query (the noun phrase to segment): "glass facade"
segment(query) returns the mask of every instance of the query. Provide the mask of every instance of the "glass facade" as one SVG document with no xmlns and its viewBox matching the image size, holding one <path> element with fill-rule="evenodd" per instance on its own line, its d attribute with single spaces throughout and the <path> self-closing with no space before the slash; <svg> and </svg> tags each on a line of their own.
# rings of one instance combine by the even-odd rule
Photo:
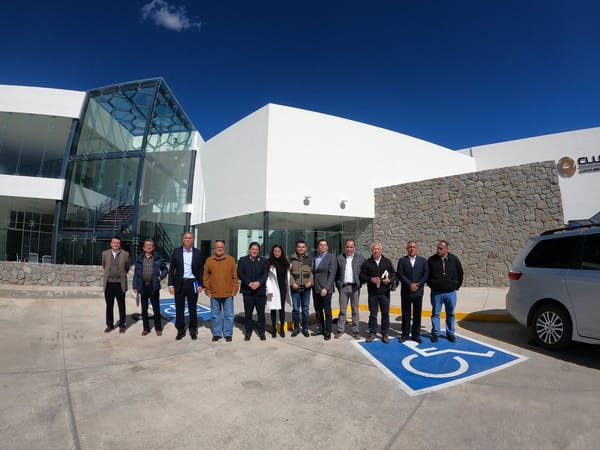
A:
<svg viewBox="0 0 600 450">
<path fill-rule="evenodd" d="M 153 238 L 157 244 L 157 249 L 167 257 L 180 241 L 180 235 L 189 225 L 188 205 L 191 201 L 191 190 L 195 152 L 192 148 L 194 128 L 165 83 L 162 79 L 153 79 L 96 89 L 89 92 L 85 113 L 76 134 L 70 156 L 66 176 L 66 193 L 60 214 L 60 224 L 56 241 L 58 263 L 83 264 L 99 264 L 102 250 L 109 248 L 109 240 L 114 234 L 121 237 L 123 247 L 133 253 L 140 251 L 144 239 Z"/>
</svg>

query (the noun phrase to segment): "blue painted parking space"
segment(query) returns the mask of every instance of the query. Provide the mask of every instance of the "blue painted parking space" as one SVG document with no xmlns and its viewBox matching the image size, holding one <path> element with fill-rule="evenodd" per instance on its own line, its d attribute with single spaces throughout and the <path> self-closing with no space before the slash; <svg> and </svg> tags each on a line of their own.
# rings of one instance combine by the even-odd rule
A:
<svg viewBox="0 0 600 450">
<path fill-rule="evenodd" d="M 170 298 L 166 299 L 160 299 L 160 314 L 172 323 L 175 323 L 176 311 L 175 306 L 175 302 L 174 298 Z M 210 308 L 206 306 L 197 303 L 197 312 L 198 320 L 207 321 L 211 321 L 211 315 Z M 189 317 L 189 311 L 187 305 L 184 312 L 185 318 Z"/>
<path fill-rule="evenodd" d="M 441 336 L 438 342 L 432 343 L 425 337 L 420 345 L 413 341 L 408 341 L 401 343 L 397 340 L 391 340 L 389 344 L 385 344 L 379 340 L 368 343 L 364 341 L 353 341 L 354 345 L 388 375 L 397 380 L 405 391 L 411 396 L 442 389 L 462 383 L 504 369 L 527 359 L 526 357 L 462 336 L 457 335 L 457 343 L 451 343 Z"/>
</svg>

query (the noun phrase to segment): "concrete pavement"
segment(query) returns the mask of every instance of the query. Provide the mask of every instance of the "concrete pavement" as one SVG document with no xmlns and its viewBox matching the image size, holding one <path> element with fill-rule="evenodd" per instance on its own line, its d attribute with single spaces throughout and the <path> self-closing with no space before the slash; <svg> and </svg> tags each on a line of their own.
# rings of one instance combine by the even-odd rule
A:
<svg viewBox="0 0 600 450">
<path fill-rule="evenodd" d="M 597 370 L 536 355 L 517 344 L 526 340 L 524 330 L 516 324 L 484 322 L 494 330 L 477 338 L 497 342 L 487 336 L 509 336 L 516 344 L 502 344 L 512 351 L 529 355 L 531 361 L 449 389 L 409 398 L 393 380 L 356 350 L 349 335 L 326 342 L 321 337 L 290 337 L 244 342 L 240 324 L 236 324 L 233 342 L 211 342 L 210 322 L 201 327 L 198 340 L 175 341 L 175 327 L 166 324 L 163 337 L 141 335 L 141 323 L 129 320 L 127 333 L 104 333 L 104 302 L 100 291 L 71 289 L 61 295 L 51 295 L 46 287 L 34 292 L 25 288 L 0 287 L 0 423 L 0 449 L 103 449 L 112 448 L 135 449 L 282 449 L 428 449 L 440 445 L 461 448 L 594 448 L 600 438 L 594 419 L 600 414 L 600 405 L 589 400 L 598 395 Z M 470 309 L 466 314 L 496 311 L 502 290 L 462 289 L 459 294 L 459 303 Z M 133 297 L 127 296 L 128 312 L 136 311 Z M 399 330 L 398 317 L 392 316 L 392 329 Z M 361 315 L 361 329 L 364 337 L 366 314 Z M 395 339 L 389 343 L 391 352 L 400 343 Z M 458 335 L 475 333 L 461 328 L 459 323 Z M 424 328 L 430 327 L 425 315 Z"/>
</svg>

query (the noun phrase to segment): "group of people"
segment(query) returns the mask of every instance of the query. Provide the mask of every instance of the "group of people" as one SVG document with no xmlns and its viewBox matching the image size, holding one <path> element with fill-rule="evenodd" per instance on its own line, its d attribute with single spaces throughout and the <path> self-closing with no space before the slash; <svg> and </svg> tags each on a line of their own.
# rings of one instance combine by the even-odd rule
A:
<svg viewBox="0 0 600 450">
<path fill-rule="evenodd" d="M 389 343 L 389 328 L 390 293 L 400 285 L 402 320 L 400 341 L 412 340 L 421 343 L 421 314 L 425 283 L 431 288 L 432 319 L 431 342 L 437 342 L 441 333 L 440 315 L 443 307 L 446 314 L 446 339 L 455 343 L 455 311 L 458 290 L 463 282 L 463 269 L 459 259 L 448 251 L 448 241 L 439 241 L 434 255 L 427 259 L 419 255 L 417 242 L 407 242 L 406 256 L 400 258 L 395 266 L 383 253 L 382 243 L 374 242 L 371 246 L 371 256 L 367 259 L 355 251 L 355 240 L 346 239 L 344 252 L 337 257 L 329 252 L 327 239 L 318 240 L 316 255 L 309 255 L 305 240 L 297 240 L 294 254 L 287 258 L 281 245 L 273 245 L 268 257 L 261 256 L 259 242 L 250 243 L 247 255 L 237 261 L 225 252 L 225 241 L 217 240 L 214 245 L 214 254 L 204 258 L 201 251 L 194 247 L 194 236 L 190 231 L 182 235 L 182 245 L 173 251 L 169 267 L 156 251 L 152 240 L 145 240 L 142 253 L 136 257 L 132 291 L 140 298 L 144 337 L 151 332 L 148 310 L 150 302 L 154 312 L 154 328 L 157 335 L 162 335 L 162 323 L 159 311 L 159 293 L 161 280 L 168 276 L 168 292 L 175 297 L 177 341 L 186 336 L 185 309 L 189 311 L 188 331 L 192 340 L 197 339 L 198 325 L 196 308 L 198 296 L 203 290 L 210 299 L 212 323 L 212 341 L 233 341 L 234 297 L 240 290 L 244 306 L 244 340 L 249 341 L 253 335 L 255 309 L 257 316 L 257 334 L 260 340 L 266 340 L 266 311 L 270 312 L 272 337 L 285 337 L 285 304 L 291 305 L 293 325 L 290 336 L 322 336 L 326 340 L 343 336 L 346 331 L 348 303 L 351 308 L 351 333 L 354 338 L 359 339 L 359 302 L 361 286 L 367 285 L 369 314 L 367 343 L 376 340 L 378 328 L 378 314 L 381 314 L 380 330 L 382 343 Z M 125 293 L 127 289 L 127 273 L 130 265 L 128 253 L 120 248 L 120 238 L 112 237 L 111 248 L 102 253 L 106 308 L 106 333 L 114 329 L 113 309 L 116 298 L 119 311 L 119 332 L 125 333 Z M 339 314 L 335 331 L 333 330 L 332 299 L 336 286 L 339 294 Z M 311 293 L 317 322 L 316 329 L 309 333 L 309 312 Z"/>
</svg>

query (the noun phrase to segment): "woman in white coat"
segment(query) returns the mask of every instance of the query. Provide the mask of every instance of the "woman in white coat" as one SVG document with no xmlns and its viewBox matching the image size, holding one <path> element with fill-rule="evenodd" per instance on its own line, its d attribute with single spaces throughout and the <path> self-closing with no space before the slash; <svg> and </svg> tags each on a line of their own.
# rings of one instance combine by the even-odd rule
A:
<svg viewBox="0 0 600 450">
<path fill-rule="evenodd" d="M 284 325 L 285 323 L 285 303 L 291 304 L 290 279 L 289 262 L 286 257 L 283 248 L 279 245 L 274 245 L 271 250 L 268 262 L 269 270 L 268 276 L 266 284 L 267 300 L 266 309 L 271 311 L 272 331 L 272 337 L 275 338 L 277 334 L 277 311 L 279 311 L 279 318 L 280 324 L 279 333 L 281 337 L 285 337 Z"/>
</svg>

